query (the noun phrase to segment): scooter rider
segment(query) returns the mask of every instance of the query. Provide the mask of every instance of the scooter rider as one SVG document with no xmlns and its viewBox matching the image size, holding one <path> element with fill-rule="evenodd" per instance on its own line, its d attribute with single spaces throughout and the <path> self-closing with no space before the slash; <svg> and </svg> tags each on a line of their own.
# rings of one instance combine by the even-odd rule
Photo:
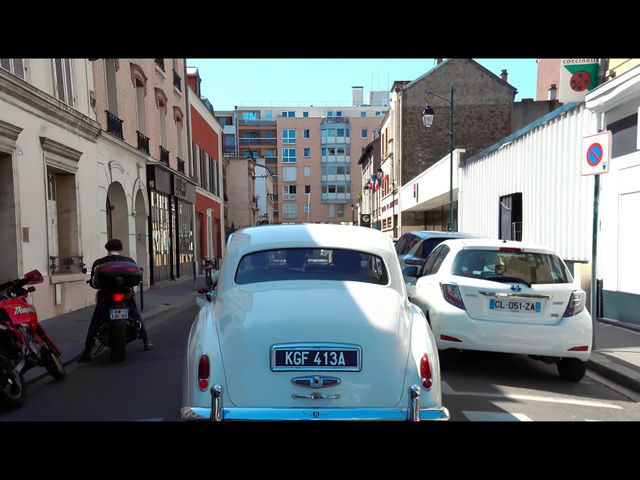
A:
<svg viewBox="0 0 640 480">
<path fill-rule="evenodd" d="M 91 352 L 100 322 L 100 316 L 105 314 L 102 300 L 105 294 L 104 288 L 97 291 L 97 298 L 96 305 L 89 326 L 85 342 L 85 348 L 77 362 L 81 363 L 92 361 Z M 123 248 L 122 242 L 118 239 L 111 239 L 105 245 L 108 255 L 96 260 L 93 264 L 89 283 L 94 289 L 94 274 L 96 267 L 107 262 L 122 261 L 136 263 L 132 258 L 121 255 Z M 143 342 L 145 352 L 154 348 L 154 346 L 149 340 L 144 323 L 136 305 L 135 300 L 130 300 L 128 303 L 131 318 L 140 322 L 141 326 L 139 337 Z"/>
</svg>

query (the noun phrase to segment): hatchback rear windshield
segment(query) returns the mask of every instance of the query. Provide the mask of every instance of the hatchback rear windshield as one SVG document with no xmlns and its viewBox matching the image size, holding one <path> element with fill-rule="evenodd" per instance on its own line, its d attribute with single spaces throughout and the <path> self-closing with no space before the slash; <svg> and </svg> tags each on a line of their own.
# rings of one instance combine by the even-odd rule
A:
<svg viewBox="0 0 640 480">
<path fill-rule="evenodd" d="M 384 285 L 388 283 L 388 275 L 384 263 L 380 257 L 366 253 L 343 249 L 294 248 L 288 249 L 269 250 L 251 253 L 242 257 L 235 275 L 235 283 L 242 284 L 271 281 L 290 280 L 331 280 L 364 282 Z"/>
<path fill-rule="evenodd" d="M 556 255 L 539 253 L 509 251 L 464 249 L 458 253 L 454 261 L 452 274 L 462 276 L 497 281 L 511 282 L 519 280 L 529 284 L 541 284 L 568 283 L 572 282 L 571 276 L 564 264 Z"/>
</svg>

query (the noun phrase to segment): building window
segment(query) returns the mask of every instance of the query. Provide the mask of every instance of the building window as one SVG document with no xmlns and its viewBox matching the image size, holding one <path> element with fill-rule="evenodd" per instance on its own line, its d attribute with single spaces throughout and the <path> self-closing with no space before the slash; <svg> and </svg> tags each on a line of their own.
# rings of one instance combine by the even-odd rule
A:
<svg viewBox="0 0 640 480">
<path fill-rule="evenodd" d="M 296 142 L 296 130 L 294 129 L 283 129 L 281 132 L 282 139 L 282 143 L 285 144 L 295 144 Z"/>
<path fill-rule="evenodd" d="M 136 85 L 136 101 L 137 117 L 137 121 L 138 131 L 146 136 L 146 122 L 145 99 L 145 89 L 143 85 Z"/>
<path fill-rule="evenodd" d="M 311 185 L 305 185 L 304 190 L 305 195 L 310 195 L 311 193 Z"/>
<path fill-rule="evenodd" d="M 241 119 L 244 120 L 257 120 L 258 118 L 258 113 L 256 112 L 242 112 L 241 115 Z"/>
<path fill-rule="evenodd" d="M 327 117 L 332 117 L 334 116 L 334 112 L 332 111 L 327 111 Z"/>
<path fill-rule="evenodd" d="M 176 121 L 177 133 L 177 156 L 182 159 L 183 159 L 182 141 L 183 139 L 183 124 L 182 119 L 180 119 Z"/>
<path fill-rule="evenodd" d="M 293 203 L 285 203 L 284 205 L 283 203 L 283 208 L 284 218 L 290 219 L 292 218 L 296 218 L 297 216 L 297 204 Z"/>
<path fill-rule="evenodd" d="M 116 81 L 116 72 L 115 59 L 105 59 L 105 70 L 107 93 L 107 110 L 117 117 L 118 114 L 117 94 Z"/>
<path fill-rule="evenodd" d="M 338 204 L 337 207 L 337 217 L 340 218 L 344 217 L 345 216 L 344 211 L 345 213 L 345 205 L 343 204 Z"/>
<path fill-rule="evenodd" d="M 308 177 L 311 176 L 311 167 L 309 166 L 304 166 L 303 171 L 303 173 L 304 177 Z"/>
<path fill-rule="evenodd" d="M 273 112 L 271 111 L 264 111 L 262 117 L 263 119 L 268 120 L 272 119 L 273 117 Z"/>
<path fill-rule="evenodd" d="M 304 213 L 310 213 L 311 207 L 310 209 L 311 205 L 309 203 L 305 203 L 304 206 Z"/>
<path fill-rule="evenodd" d="M 336 117 L 342 117 L 342 111 L 336 111 L 335 114 Z"/>
<path fill-rule="evenodd" d="M 296 155 L 296 149 L 294 148 L 285 148 L 283 149 L 282 150 L 282 159 L 283 163 L 296 163 L 297 160 Z"/>
<path fill-rule="evenodd" d="M 8 71 L 12 74 L 22 79 L 25 79 L 24 72 L 24 66 L 23 59 L 19 58 L 14 59 L 8 58 L 0 58 L 0 67 Z"/>
<path fill-rule="evenodd" d="M 295 117 L 295 111 L 282 111 L 281 114 L 282 117 L 291 117 L 291 118 Z"/>
<path fill-rule="evenodd" d="M 71 59 L 53 59 L 54 73 L 54 85 L 57 98 L 69 106 L 73 106 L 73 87 Z"/>
<path fill-rule="evenodd" d="M 329 218 L 335 218 L 336 216 L 336 205 L 334 204 L 329 204 Z"/>
<path fill-rule="evenodd" d="M 607 125 L 612 134 L 612 141 L 611 154 L 612 158 L 619 157 L 637 151 L 637 133 L 638 115 L 637 113 Z"/>
<path fill-rule="evenodd" d="M 366 129 L 362 129 L 361 132 L 361 138 L 367 138 L 368 136 L 368 130 Z"/>
<path fill-rule="evenodd" d="M 160 146 L 166 148 L 167 144 L 166 131 L 166 118 L 167 110 L 166 105 L 159 105 L 159 117 L 160 139 Z"/>
<path fill-rule="evenodd" d="M 310 148 L 304 148 L 304 152 L 303 156 L 306 157 L 310 157 Z"/>
<path fill-rule="evenodd" d="M 500 239 L 522 241 L 522 193 L 516 193 L 509 195 L 500 197 L 499 209 L 500 207 L 499 219 Z"/>
<path fill-rule="evenodd" d="M 366 111 L 361 111 L 360 113 L 360 117 L 364 118 L 365 116 L 366 118 Z"/>
<path fill-rule="evenodd" d="M 309 112 L 305 112 L 307 111 L 303 112 L 303 116 L 304 118 L 308 118 L 309 116 Z"/>
<path fill-rule="evenodd" d="M 308 129 L 304 129 L 303 132 L 303 138 L 305 139 L 309 139 L 310 137 L 310 130 Z"/>
<path fill-rule="evenodd" d="M 296 167 L 284 167 L 283 170 L 283 181 L 286 182 L 294 182 L 296 181 L 297 169 Z"/>
</svg>

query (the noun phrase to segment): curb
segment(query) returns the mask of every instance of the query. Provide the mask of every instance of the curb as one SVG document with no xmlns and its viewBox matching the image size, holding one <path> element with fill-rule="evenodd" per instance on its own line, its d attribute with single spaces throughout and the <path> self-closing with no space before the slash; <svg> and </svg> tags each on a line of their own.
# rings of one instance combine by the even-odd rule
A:
<svg viewBox="0 0 640 480">
<path fill-rule="evenodd" d="M 145 322 L 148 331 L 150 327 L 147 322 L 151 319 L 167 311 L 180 308 L 187 306 L 191 302 L 195 303 L 194 299 L 197 295 L 197 292 L 190 292 L 189 294 L 185 295 L 186 299 L 178 303 L 171 305 L 159 305 L 149 310 L 145 316 Z M 44 372 L 29 380 L 25 380 L 26 386 L 31 385 L 50 375 L 46 370 Z M 76 363 L 82 352 L 81 352 L 71 357 L 69 360 L 62 362 L 65 367 L 73 363 Z"/>
<path fill-rule="evenodd" d="M 591 356 L 587 363 L 588 368 L 604 376 L 609 378 L 626 387 L 640 393 L 640 372 L 635 366 L 609 356 L 596 352 L 592 352 Z"/>
</svg>

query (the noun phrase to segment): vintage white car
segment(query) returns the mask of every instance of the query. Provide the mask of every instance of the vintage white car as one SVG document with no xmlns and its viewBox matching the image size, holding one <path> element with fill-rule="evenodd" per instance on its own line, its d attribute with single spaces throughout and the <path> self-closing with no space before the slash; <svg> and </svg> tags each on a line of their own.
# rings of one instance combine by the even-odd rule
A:
<svg viewBox="0 0 640 480">
<path fill-rule="evenodd" d="M 449 420 L 448 410 L 442 405 L 439 362 L 435 340 L 421 310 L 408 301 L 402 275 L 391 238 L 374 229 L 326 224 L 255 226 L 234 232 L 229 240 L 217 287 L 209 303 L 199 298 L 201 308 L 191 329 L 186 349 L 183 380 L 183 400 L 179 415 L 181 419 L 241 420 Z"/>
</svg>

